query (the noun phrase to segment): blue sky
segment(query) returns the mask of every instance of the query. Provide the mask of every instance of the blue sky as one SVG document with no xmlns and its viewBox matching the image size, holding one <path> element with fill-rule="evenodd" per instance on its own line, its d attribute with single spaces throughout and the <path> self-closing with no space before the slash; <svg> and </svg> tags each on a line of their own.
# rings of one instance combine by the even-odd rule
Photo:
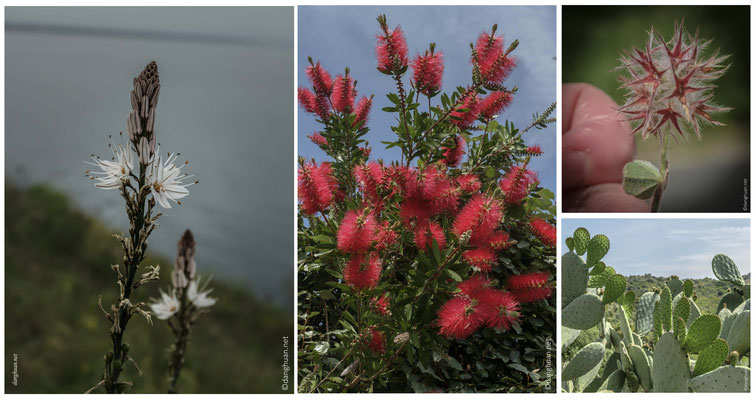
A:
<svg viewBox="0 0 756 400">
<path fill-rule="evenodd" d="M 610 250 L 604 261 L 618 272 L 627 275 L 639 275 L 647 273 L 657 276 L 677 275 L 683 278 L 693 278 L 714 277 L 711 267 L 711 261 L 714 255 L 722 253 L 732 258 L 743 275 L 750 273 L 750 222 L 746 219 L 568 219 L 562 219 L 562 242 L 581 226 L 589 230 L 591 235 L 602 233 L 609 237 L 611 244 Z"/>
<path fill-rule="evenodd" d="M 389 128 L 395 121 L 395 114 L 383 112 L 381 108 L 391 105 L 384 95 L 395 88 L 392 79 L 376 70 L 374 48 L 379 27 L 375 17 L 386 13 L 390 27 L 401 25 L 405 32 L 411 57 L 428 48 L 429 42 L 436 42 L 436 48 L 444 53 L 445 65 L 442 90 L 449 93 L 459 86 L 465 86 L 470 83 L 471 68 L 469 43 L 474 42 L 480 33 L 491 28 L 494 23 L 498 24 L 497 34 L 504 34 L 505 46 L 519 38 L 520 44 L 514 53 L 518 60 L 518 66 L 504 84 L 509 87 L 518 86 L 519 90 L 512 105 L 499 118 L 499 122 L 507 119 L 514 122 L 517 127 L 524 128 L 532 122 L 532 113 L 539 113 L 556 100 L 556 42 L 555 38 L 556 20 L 555 7 L 422 7 L 418 6 L 370 7 L 304 7 L 298 10 L 298 85 L 310 87 L 304 72 L 308 56 L 320 61 L 331 74 L 343 73 L 344 67 L 349 67 L 351 75 L 358 81 L 357 88 L 361 95 L 376 94 L 369 122 L 370 132 L 366 137 L 373 148 L 371 159 L 397 160 L 400 154 L 398 149 L 385 150 L 380 141 L 395 140 L 396 136 Z M 526 143 L 540 145 L 546 154 L 531 161 L 530 166 L 538 172 L 542 186 L 554 191 L 556 187 L 556 127 L 552 125 L 544 130 L 531 130 L 526 136 Z M 300 107 L 298 111 L 298 137 L 299 155 L 325 161 L 326 155 L 305 137 L 321 127 L 314 118 Z M 405 85 L 409 86 L 408 79 L 411 69 L 405 77 Z"/>
</svg>

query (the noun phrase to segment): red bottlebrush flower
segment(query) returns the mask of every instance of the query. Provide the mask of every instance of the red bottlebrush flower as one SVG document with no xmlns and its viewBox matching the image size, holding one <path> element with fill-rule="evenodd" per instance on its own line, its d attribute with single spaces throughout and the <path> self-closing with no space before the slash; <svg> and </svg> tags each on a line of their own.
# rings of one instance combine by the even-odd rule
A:
<svg viewBox="0 0 756 400">
<path fill-rule="evenodd" d="M 454 144 L 450 146 L 444 146 L 444 157 L 441 162 L 451 168 L 456 168 L 459 164 L 465 151 L 465 145 L 466 143 L 464 139 L 461 135 L 457 135 L 454 139 Z"/>
<path fill-rule="evenodd" d="M 529 303 L 545 299 L 551 296 L 554 289 L 547 284 L 551 276 L 548 272 L 538 272 L 525 274 L 516 275 L 509 277 L 507 285 L 508 290 L 522 303 Z"/>
<path fill-rule="evenodd" d="M 379 200 L 378 189 L 384 182 L 384 174 L 383 167 L 376 162 L 372 162 L 354 166 L 353 174 L 362 191 L 367 198 L 375 202 Z"/>
<path fill-rule="evenodd" d="M 440 250 L 444 250 L 446 245 L 446 238 L 442 227 L 436 222 L 429 221 L 419 226 L 415 231 L 414 234 L 415 243 L 418 249 L 425 251 L 431 248 L 434 239 L 435 239 Z"/>
<path fill-rule="evenodd" d="M 426 201 L 413 196 L 404 200 L 400 206 L 400 216 L 403 222 L 408 225 L 412 225 L 414 223 L 420 225 L 428 220 L 432 215 L 432 210 Z"/>
<path fill-rule="evenodd" d="M 479 69 L 483 79 L 487 82 L 497 84 L 501 84 L 509 75 L 516 65 L 515 59 L 504 53 L 503 44 L 503 38 L 500 36 L 496 36 L 492 33 L 485 32 L 480 35 L 476 44 L 476 51 Z"/>
<path fill-rule="evenodd" d="M 533 156 L 539 156 L 543 154 L 543 152 L 539 146 L 535 145 L 536 146 L 531 146 L 529 147 L 525 150 L 526 154 Z"/>
<path fill-rule="evenodd" d="M 555 247 L 556 243 L 556 227 L 545 221 L 539 218 L 535 218 L 535 219 L 531 221 L 530 225 L 533 232 L 541 241 L 544 244 L 550 247 Z"/>
<path fill-rule="evenodd" d="M 328 98 L 325 96 L 319 95 L 315 98 L 315 102 L 312 106 L 318 116 L 324 121 L 330 117 L 331 113 L 331 109 L 328 103 Z"/>
<path fill-rule="evenodd" d="M 347 212 L 342 220 L 337 233 L 337 248 L 343 252 L 354 254 L 361 254 L 368 250 L 374 239 L 376 228 L 376 223 L 372 214 L 365 215 L 354 210 L 351 210 Z"/>
<path fill-rule="evenodd" d="M 367 159 L 369 158 L 372 150 L 371 148 L 363 147 L 359 147 L 359 149 L 363 154 L 363 156 Z"/>
<path fill-rule="evenodd" d="M 461 294 L 473 298 L 477 298 L 477 295 L 481 290 L 489 287 L 491 283 L 490 279 L 481 274 L 474 274 L 473 276 L 462 282 L 457 285 L 457 288 L 460 290 Z"/>
<path fill-rule="evenodd" d="M 508 171 L 499 183 L 501 189 L 505 196 L 505 200 L 507 204 L 514 205 L 520 204 L 527 195 L 529 193 L 531 185 L 537 183 L 537 174 L 533 171 L 528 170 L 524 167 L 514 167 Z"/>
<path fill-rule="evenodd" d="M 337 189 L 338 185 L 332 174 L 331 168 L 329 163 L 324 163 L 319 167 L 314 163 L 304 165 L 299 169 L 298 188 L 298 193 L 299 197 L 302 202 L 302 209 L 305 214 L 311 215 L 326 210 L 334 201 L 334 193 Z"/>
<path fill-rule="evenodd" d="M 382 25 L 383 35 L 378 35 L 378 43 L 376 47 L 376 56 L 378 63 L 378 70 L 384 73 L 396 73 L 401 69 L 408 65 L 408 49 L 401 26 L 396 27 L 393 32 L 389 30 L 387 25 Z"/>
<path fill-rule="evenodd" d="M 311 91 L 309 89 L 300 87 L 298 90 L 298 100 L 301 106 L 304 108 L 306 112 L 312 113 L 316 113 L 317 107 L 317 100 L 315 94 Z"/>
<path fill-rule="evenodd" d="M 510 244 L 509 240 L 511 240 L 509 236 L 506 232 L 502 231 L 496 231 L 489 239 L 489 246 L 493 249 L 498 251 L 506 249 Z"/>
<path fill-rule="evenodd" d="M 481 187 L 481 183 L 477 176 L 473 174 L 464 174 L 457 177 L 457 182 L 460 186 L 460 187 L 464 192 L 469 194 L 474 193 L 479 191 Z"/>
<path fill-rule="evenodd" d="M 496 253 L 489 248 L 481 247 L 471 250 L 465 251 L 462 255 L 466 262 L 475 268 L 483 272 L 489 272 L 492 266 L 496 261 Z"/>
<path fill-rule="evenodd" d="M 477 194 L 465 205 L 457 216 L 452 229 L 453 233 L 457 236 L 461 236 L 467 232 L 470 232 L 470 241 L 473 243 L 484 243 L 499 225 L 502 217 L 502 207 L 496 200 L 488 196 Z"/>
<path fill-rule="evenodd" d="M 332 93 L 330 97 L 333 107 L 336 111 L 343 112 L 351 111 L 353 107 L 355 95 L 354 86 L 352 78 L 347 74 L 343 75 L 338 75 L 334 81 Z"/>
<path fill-rule="evenodd" d="M 439 214 L 446 211 L 456 211 L 459 206 L 459 197 L 461 193 L 455 182 L 447 179 L 441 179 L 434 186 L 434 192 L 431 200 L 433 205 L 433 214 Z"/>
<path fill-rule="evenodd" d="M 383 316 L 387 316 L 391 314 L 389 309 L 390 305 L 390 300 L 387 293 L 379 297 L 377 296 L 372 298 L 372 303 L 377 313 Z"/>
<path fill-rule="evenodd" d="M 390 225 L 388 221 L 386 221 L 376 230 L 376 242 L 375 247 L 376 251 L 382 251 L 396 243 L 397 237 L 398 239 L 398 234 L 392 230 Z"/>
<path fill-rule="evenodd" d="M 382 270 L 381 261 L 377 254 L 373 253 L 367 256 L 364 254 L 355 254 L 351 256 L 343 272 L 344 280 L 347 284 L 359 290 L 372 288 L 376 287 Z"/>
<path fill-rule="evenodd" d="M 439 310 L 438 315 L 438 324 L 440 328 L 440 334 L 458 339 L 463 339 L 468 337 L 484 324 L 484 317 L 478 308 L 478 300 L 455 297 L 446 302 Z"/>
<path fill-rule="evenodd" d="M 373 328 L 370 328 L 371 332 L 370 333 L 371 338 L 368 346 L 374 353 L 381 354 L 385 352 L 386 346 L 386 338 L 384 333 Z"/>
<path fill-rule="evenodd" d="M 432 96 L 438 93 L 441 88 L 443 72 L 444 71 L 443 56 L 442 52 L 434 53 L 433 48 L 429 51 L 426 50 L 424 54 L 416 56 L 412 63 L 413 73 L 413 79 L 415 86 L 419 92 L 428 96 Z"/>
<path fill-rule="evenodd" d="M 519 305 L 518 299 L 512 294 L 489 288 L 483 290 L 478 293 L 481 309 L 485 322 L 489 327 L 505 331 L 511 328 L 520 318 Z"/>
<path fill-rule="evenodd" d="M 322 96 L 328 96 L 331 94 L 333 83 L 330 75 L 321 65 L 319 61 L 315 65 L 311 65 L 306 68 L 305 72 L 310 81 L 315 89 L 316 93 Z"/>
<path fill-rule="evenodd" d="M 479 105 L 477 97 L 474 93 L 465 97 L 461 104 L 456 110 L 450 113 L 450 117 L 451 122 L 461 128 L 469 127 L 474 122 L 477 117 Z"/>
<path fill-rule="evenodd" d="M 479 107 L 479 114 L 484 120 L 488 121 L 492 120 L 511 104 L 513 97 L 511 93 L 506 91 L 497 91 L 491 93 L 482 100 Z"/>
<path fill-rule="evenodd" d="M 314 133 L 308 136 L 307 137 L 315 144 L 319 146 L 327 146 L 328 143 L 326 138 L 322 136 L 319 132 L 314 132 Z"/>
<path fill-rule="evenodd" d="M 355 118 L 353 126 L 363 126 L 367 122 L 368 116 L 372 106 L 372 95 L 370 98 L 363 96 L 358 103 L 355 112 Z"/>
<path fill-rule="evenodd" d="M 415 195 L 418 188 L 418 182 L 417 171 L 413 168 L 400 165 L 398 166 L 392 166 L 389 170 L 389 174 L 391 178 L 401 190 L 402 194 L 407 198 L 413 197 Z"/>
</svg>

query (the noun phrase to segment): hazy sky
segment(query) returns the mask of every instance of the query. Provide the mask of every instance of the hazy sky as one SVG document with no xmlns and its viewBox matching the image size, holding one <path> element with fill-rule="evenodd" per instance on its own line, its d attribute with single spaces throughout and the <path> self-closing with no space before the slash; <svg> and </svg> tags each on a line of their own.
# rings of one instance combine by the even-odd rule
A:
<svg viewBox="0 0 756 400">
<path fill-rule="evenodd" d="M 746 219 L 571 219 L 563 218 L 562 223 L 562 242 L 580 227 L 586 227 L 592 236 L 600 233 L 605 235 L 610 239 L 611 247 L 608 254 L 603 260 L 618 272 L 627 275 L 641 275 L 647 273 L 662 277 L 677 275 L 682 278 L 693 278 L 714 277 L 711 265 L 713 256 L 720 253 L 728 255 L 736 264 L 743 275 L 750 273 L 750 222 Z M 562 248 L 567 251 L 566 244 Z"/>
<path fill-rule="evenodd" d="M 185 229 L 192 229 L 197 240 L 198 266 L 202 272 L 251 289 L 261 298 L 272 297 L 282 304 L 292 304 L 293 261 L 294 159 L 293 115 L 293 7 L 268 7 L 126 8 L 118 7 L 22 8 L 6 7 L 5 66 L 5 114 L 6 176 L 18 184 L 48 183 L 72 196 L 79 207 L 105 221 L 114 231 L 127 228 L 123 202 L 116 191 L 97 190 L 83 175 L 88 166 L 82 162 L 94 153 L 109 159 L 108 136 L 125 130 L 133 78 L 152 60 L 157 60 L 162 84 L 155 128 L 162 152 L 178 152 L 190 163 L 185 169 L 200 179 L 180 205 L 166 211 L 150 240 L 150 249 L 174 259 L 177 241 Z"/>
<path fill-rule="evenodd" d="M 372 159 L 397 160 L 401 154 L 398 149 L 386 150 L 380 141 L 396 140 L 396 136 L 390 129 L 396 114 L 383 112 L 381 108 L 392 105 L 384 95 L 395 88 L 392 78 L 377 71 L 374 49 L 379 28 L 376 17 L 386 13 L 390 27 L 401 25 L 407 39 L 411 57 L 428 48 L 429 42 L 435 42 L 438 50 L 444 52 L 445 66 L 442 90 L 449 93 L 459 86 L 470 84 L 471 68 L 469 43 L 474 42 L 480 33 L 498 23 L 497 33 L 504 35 L 506 47 L 516 38 L 521 43 L 514 53 L 519 64 L 504 85 L 520 88 L 512 105 L 499 118 L 500 123 L 507 119 L 513 121 L 516 127 L 523 129 L 532 122 L 532 114 L 541 112 L 556 99 L 556 70 L 555 7 L 447 7 L 403 6 L 385 7 L 304 7 L 298 10 L 298 86 L 310 86 L 303 72 L 307 64 L 307 55 L 320 62 L 334 75 L 342 72 L 348 65 L 351 75 L 358 81 L 357 88 L 361 95 L 376 94 L 369 122 L 370 133 L 365 137 L 373 147 Z M 529 131 L 525 138 L 528 144 L 539 144 L 546 154 L 531 161 L 530 166 L 538 171 L 542 186 L 555 190 L 555 124 L 546 129 Z M 298 112 L 299 130 L 299 155 L 324 160 L 326 155 L 305 137 L 321 127 L 314 118 L 300 107 Z"/>
</svg>

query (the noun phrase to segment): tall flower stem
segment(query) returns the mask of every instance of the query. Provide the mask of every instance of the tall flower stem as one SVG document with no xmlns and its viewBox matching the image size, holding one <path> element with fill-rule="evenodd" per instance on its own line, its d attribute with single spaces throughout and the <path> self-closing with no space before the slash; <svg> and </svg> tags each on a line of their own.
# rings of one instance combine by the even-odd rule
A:
<svg viewBox="0 0 756 400">
<path fill-rule="evenodd" d="M 169 379 L 170 385 L 167 393 L 175 394 L 178 393 L 178 381 L 183 365 L 190 332 L 190 322 L 187 318 L 187 312 L 188 302 L 186 290 L 181 290 L 180 297 L 180 301 L 181 305 L 178 320 L 181 325 L 177 328 L 172 325 L 169 320 L 169 324 L 174 332 L 176 339 L 169 355 Z"/>
<path fill-rule="evenodd" d="M 657 186 L 652 198 L 652 212 L 658 212 L 660 207 L 663 193 L 668 183 L 669 175 L 669 165 L 668 156 L 669 138 L 672 134 L 669 128 L 666 128 L 661 135 L 661 145 L 660 164 L 661 174 L 663 178 L 663 182 Z"/>
</svg>

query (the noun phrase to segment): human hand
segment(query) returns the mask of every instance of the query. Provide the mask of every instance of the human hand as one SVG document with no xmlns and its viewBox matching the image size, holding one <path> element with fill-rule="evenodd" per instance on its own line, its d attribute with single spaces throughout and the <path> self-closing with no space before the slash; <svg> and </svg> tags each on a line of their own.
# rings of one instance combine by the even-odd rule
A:
<svg viewBox="0 0 756 400">
<path fill-rule="evenodd" d="M 616 110 L 617 105 L 606 93 L 591 85 L 584 83 L 563 84 L 562 99 L 563 108 L 562 149 L 562 187 L 564 212 L 650 212 L 650 206 L 644 201 L 627 194 L 622 187 L 622 170 L 625 164 L 634 159 L 635 145 L 628 122 L 622 121 Z"/>
</svg>

